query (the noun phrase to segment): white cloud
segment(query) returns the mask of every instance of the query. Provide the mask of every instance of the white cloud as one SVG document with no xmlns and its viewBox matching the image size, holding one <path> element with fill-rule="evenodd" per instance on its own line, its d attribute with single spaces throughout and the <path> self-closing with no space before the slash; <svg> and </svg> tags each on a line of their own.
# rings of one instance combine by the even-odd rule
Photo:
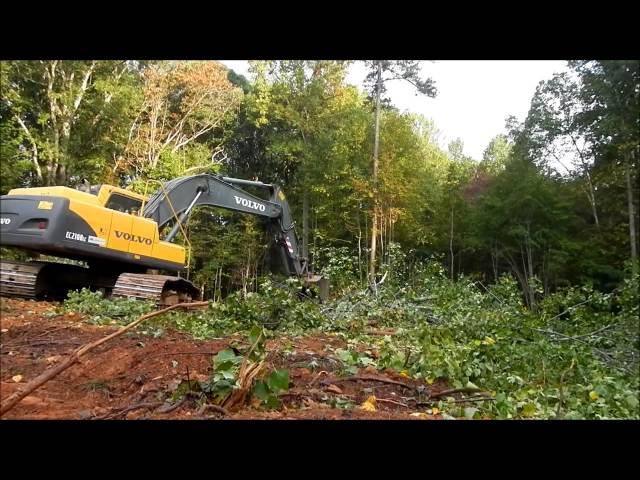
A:
<svg viewBox="0 0 640 480">
<path fill-rule="evenodd" d="M 422 114 L 428 118 L 432 118 L 441 134 L 440 139 L 443 148 L 458 136 L 463 140 L 465 153 L 478 160 L 494 135 L 505 133 L 504 125 L 507 115 L 514 115 L 520 120 L 524 120 L 537 84 L 542 80 L 549 79 L 554 73 L 566 70 L 566 61 L 456 61 L 422 61 L 422 72 L 435 80 L 439 95 L 434 99 L 415 94 L 415 89 L 405 82 L 399 81 L 388 82 L 388 91 L 394 105 L 402 111 L 409 111 Z M 361 87 L 366 71 L 361 61 L 351 65 L 347 81 Z M 249 77 L 247 61 L 222 61 L 237 72 Z"/>
</svg>

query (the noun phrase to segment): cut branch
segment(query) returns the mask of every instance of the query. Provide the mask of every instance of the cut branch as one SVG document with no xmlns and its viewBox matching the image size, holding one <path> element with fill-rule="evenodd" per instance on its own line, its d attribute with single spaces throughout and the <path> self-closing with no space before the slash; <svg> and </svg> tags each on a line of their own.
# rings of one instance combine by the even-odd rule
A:
<svg viewBox="0 0 640 480">
<path fill-rule="evenodd" d="M 466 388 L 459 388 L 446 390 L 433 394 L 429 394 L 429 399 L 438 398 L 456 393 L 473 393 L 482 392 L 482 389 L 470 387 Z"/>
<path fill-rule="evenodd" d="M 402 386 L 409 389 L 414 389 L 414 387 L 406 383 L 390 379 L 373 376 L 362 375 L 360 376 L 353 376 L 331 380 L 326 380 L 322 382 L 322 384 L 342 382 L 349 381 L 360 381 L 358 380 L 367 381 L 374 381 Z"/>
<path fill-rule="evenodd" d="M 173 305 L 157 311 L 146 314 L 115 332 L 94 342 L 86 344 L 75 351 L 62 363 L 48 370 L 47 370 L 13 394 L 6 398 L 0 407 L 0 417 L 12 409 L 17 403 L 37 389 L 45 383 L 52 379 L 79 361 L 81 357 L 90 351 L 110 340 L 119 336 L 140 324 L 148 319 L 179 308 L 193 308 L 206 306 L 210 303 L 206 301 L 202 302 L 184 303 Z"/>
</svg>

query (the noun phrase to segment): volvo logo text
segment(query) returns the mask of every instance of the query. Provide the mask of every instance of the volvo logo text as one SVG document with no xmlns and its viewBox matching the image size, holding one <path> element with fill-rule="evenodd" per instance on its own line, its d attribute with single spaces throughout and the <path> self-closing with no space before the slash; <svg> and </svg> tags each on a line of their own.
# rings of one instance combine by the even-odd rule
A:
<svg viewBox="0 0 640 480">
<path fill-rule="evenodd" d="M 116 229 L 115 234 L 117 238 L 122 238 L 129 241 L 135 241 L 133 242 L 143 243 L 147 245 L 151 245 L 152 243 L 152 239 L 140 236 L 141 235 L 133 235 L 125 232 L 117 231 Z"/>
<path fill-rule="evenodd" d="M 263 212 L 264 212 L 266 208 L 263 204 L 240 197 L 236 196 L 234 196 L 236 203 L 236 204 L 240 204 L 245 207 L 246 207 Z"/>
<path fill-rule="evenodd" d="M 9 218 L 0 218 L 0 224 L 3 225 L 7 225 L 11 223 L 11 219 Z"/>
</svg>

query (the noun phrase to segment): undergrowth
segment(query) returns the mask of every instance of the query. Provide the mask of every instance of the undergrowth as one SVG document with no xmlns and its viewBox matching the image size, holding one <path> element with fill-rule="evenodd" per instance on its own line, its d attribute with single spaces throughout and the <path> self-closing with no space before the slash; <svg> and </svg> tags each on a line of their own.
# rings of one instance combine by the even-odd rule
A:
<svg viewBox="0 0 640 480">
<path fill-rule="evenodd" d="M 638 363 L 640 348 L 638 310 L 638 276 L 630 276 L 612 293 L 602 293 L 589 286 L 573 287 L 549 295 L 542 300 L 536 313 L 524 307 L 516 281 L 507 275 L 491 286 L 465 278 L 452 282 L 438 263 L 431 262 L 412 272 L 410 282 L 399 278 L 389 279 L 376 294 L 353 287 L 343 295 L 324 304 L 299 299 L 295 282 L 280 286 L 268 279 L 263 282 L 259 292 L 242 296 L 238 292 L 202 311 L 170 313 L 154 323 L 157 332 L 164 328 L 175 328 L 202 339 L 248 332 L 257 325 L 267 327 L 276 335 L 298 335 L 329 331 L 347 340 L 347 348 L 333 352 L 344 366 L 343 374 L 355 373 L 361 367 L 392 368 L 430 383 L 442 378 L 455 387 L 475 385 L 492 394 L 492 399 L 476 403 L 466 408 L 444 400 L 437 406 L 452 415 L 479 418 L 558 418 L 579 419 L 640 418 L 638 395 Z M 71 295 L 64 308 L 87 314 L 89 321 L 126 323 L 151 309 L 151 305 L 136 301 L 106 301 L 97 294 L 85 291 Z M 370 335 L 370 329 L 394 328 L 395 335 Z M 357 345 L 379 352 L 376 359 L 357 351 Z"/>
</svg>

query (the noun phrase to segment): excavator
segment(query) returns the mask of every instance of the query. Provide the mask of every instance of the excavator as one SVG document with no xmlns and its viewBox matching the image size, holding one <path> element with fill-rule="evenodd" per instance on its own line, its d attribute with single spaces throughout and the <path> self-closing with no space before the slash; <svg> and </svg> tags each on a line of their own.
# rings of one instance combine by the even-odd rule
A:
<svg viewBox="0 0 640 480">
<path fill-rule="evenodd" d="M 213 206 L 260 217 L 271 238 L 272 263 L 279 267 L 280 273 L 300 279 L 307 289 L 317 292 L 320 299 L 327 299 L 329 286 L 327 279 L 310 271 L 308 259 L 302 255 L 290 209 L 282 189 L 277 185 L 205 173 L 176 178 L 161 185 L 157 192 L 149 197 L 122 188 L 109 185 L 87 185 L 74 188 L 59 186 L 12 189 L 0 198 L 0 245 L 15 247 L 32 253 L 51 256 L 72 261 L 34 261 L 22 262 L 0 259 L 0 295 L 38 299 L 63 299 L 69 291 L 84 288 L 103 291 L 107 297 L 126 297 L 153 301 L 159 306 L 202 299 L 200 289 L 180 275 L 188 267 L 186 248 L 174 242 L 178 233 L 182 231 L 193 209 L 199 206 Z M 256 187 L 268 193 L 268 200 L 245 191 L 239 186 Z"/>
</svg>

